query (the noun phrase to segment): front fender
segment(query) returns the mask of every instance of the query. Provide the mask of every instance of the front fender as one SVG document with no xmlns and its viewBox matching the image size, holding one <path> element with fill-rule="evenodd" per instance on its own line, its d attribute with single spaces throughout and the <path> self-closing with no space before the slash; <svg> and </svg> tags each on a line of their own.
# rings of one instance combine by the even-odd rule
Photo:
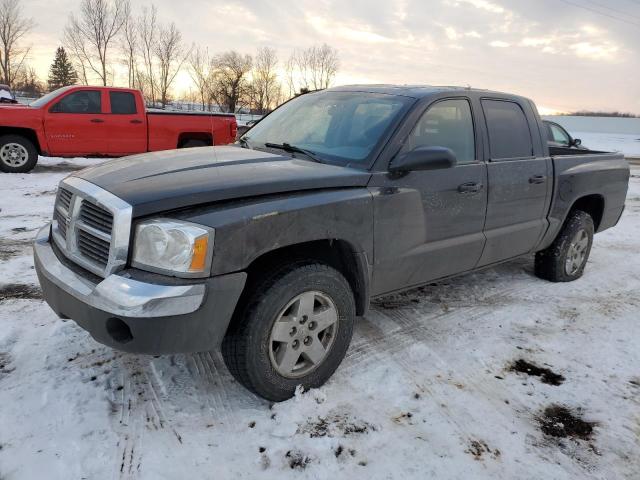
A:
<svg viewBox="0 0 640 480">
<path fill-rule="evenodd" d="M 373 215 L 372 196 L 366 188 L 346 188 L 259 197 L 223 203 L 179 213 L 176 217 L 216 229 L 211 275 L 219 275 L 246 269 L 255 259 L 273 250 L 310 241 L 338 239 L 347 242 L 355 253 L 363 253 L 369 258 L 373 259 Z"/>
</svg>

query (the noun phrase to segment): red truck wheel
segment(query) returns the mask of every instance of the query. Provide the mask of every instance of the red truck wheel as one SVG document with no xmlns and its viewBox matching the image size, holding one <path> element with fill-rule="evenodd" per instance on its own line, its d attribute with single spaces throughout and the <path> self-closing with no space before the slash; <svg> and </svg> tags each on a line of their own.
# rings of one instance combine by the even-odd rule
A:
<svg viewBox="0 0 640 480">
<path fill-rule="evenodd" d="M 31 171 L 36 165 L 38 158 L 38 153 L 33 143 L 26 138 L 19 135 L 5 135 L 0 138 L 0 171 L 8 173 L 25 173 Z"/>
</svg>

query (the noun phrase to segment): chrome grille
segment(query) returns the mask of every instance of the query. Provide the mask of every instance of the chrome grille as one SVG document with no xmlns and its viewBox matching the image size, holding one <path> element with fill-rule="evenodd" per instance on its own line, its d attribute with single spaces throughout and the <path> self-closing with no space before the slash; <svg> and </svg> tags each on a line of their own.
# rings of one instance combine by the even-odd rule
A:
<svg viewBox="0 0 640 480">
<path fill-rule="evenodd" d="M 91 272 L 104 277 L 124 267 L 127 259 L 132 209 L 130 205 L 119 198 L 91 183 L 76 177 L 69 177 L 61 182 L 56 200 L 53 218 L 52 235 L 53 239 L 63 254 L 76 263 Z"/>
<path fill-rule="evenodd" d="M 84 224 L 88 225 L 107 234 L 111 234 L 113 223 L 113 214 L 110 212 L 92 203 L 87 200 L 83 200 L 80 209 L 80 218 Z"/>
<path fill-rule="evenodd" d="M 54 212 L 54 219 L 57 223 L 57 228 L 62 238 L 66 239 L 66 234 L 68 223 L 68 217 L 64 214 L 58 209 L 56 208 Z"/>
<path fill-rule="evenodd" d="M 80 229 L 77 236 L 77 242 L 78 250 L 85 256 L 90 258 L 102 266 L 106 267 L 109 257 L 110 243 L 95 236 L 90 233 Z"/>
<path fill-rule="evenodd" d="M 58 204 L 68 211 L 69 209 L 72 197 L 73 194 L 69 191 L 61 187 L 58 191 L 58 195 L 57 200 Z"/>
</svg>

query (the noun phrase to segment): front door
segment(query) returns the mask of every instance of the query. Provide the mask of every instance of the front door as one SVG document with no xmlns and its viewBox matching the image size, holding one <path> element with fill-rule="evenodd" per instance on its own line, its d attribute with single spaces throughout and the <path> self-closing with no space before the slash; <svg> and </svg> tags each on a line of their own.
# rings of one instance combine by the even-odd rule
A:
<svg viewBox="0 0 640 480">
<path fill-rule="evenodd" d="M 481 151 L 477 146 L 471 104 L 467 98 L 454 98 L 439 101 L 429 107 L 419 120 L 405 142 L 400 154 L 424 146 L 438 146 L 450 148 L 456 154 L 457 166 L 441 170 L 413 171 L 399 178 L 383 173 L 374 176 L 370 185 L 374 198 L 374 217 L 375 259 L 371 290 L 373 296 L 473 269 L 481 256 L 485 242 L 483 231 L 487 204 L 487 174 Z"/>
<path fill-rule="evenodd" d="M 106 116 L 101 108 L 103 104 L 101 90 L 82 89 L 68 94 L 63 97 L 49 109 L 45 116 L 44 126 L 50 155 L 104 155 L 106 148 Z"/>
<path fill-rule="evenodd" d="M 536 155 L 532 132 L 539 136 L 537 129 L 530 128 L 534 118 L 524 112 L 529 107 L 513 101 L 497 99 L 483 99 L 482 104 L 487 127 L 490 160 L 487 165 L 488 171 L 489 190 L 485 234 L 488 241 L 478 266 L 487 265 L 528 253 L 535 248 L 548 226 L 547 215 L 552 185 L 552 162 L 550 158 Z"/>
</svg>

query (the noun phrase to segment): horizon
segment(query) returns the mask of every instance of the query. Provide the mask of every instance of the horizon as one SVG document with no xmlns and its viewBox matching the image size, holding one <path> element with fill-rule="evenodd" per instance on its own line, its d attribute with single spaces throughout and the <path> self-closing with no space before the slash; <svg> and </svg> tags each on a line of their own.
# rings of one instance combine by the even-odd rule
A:
<svg viewBox="0 0 640 480">
<path fill-rule="evenodd" d="M 536 2 L 489 0 L 386 0 L 339 2 L 332 0 L 287 2 L 267 1 L 191 1 L 188 7 L 204 20 L 192 23 L 190 15 L 184 15 L 184 7 L 164 0 L 132 5 L 136 13 L 144 4 L 158 6 L 158 20 L 164 23 L 174 21 L 187 45 L 193 44 L 207 48 L 213 54 L 231 50 L 253 55 L 259 47 L 266 46 L 276 49 L 281 69 L 294 48 L 326 43 L 339 50 L 340 68 L 332 85 L 385 83 L 392 84 L 433 84 L 456 85 L 509 92 L 532 98 L 543 115 L 589 110 L 640 114 L 640 55 L 640 3 L 633 0 L 615 0 L 605 4 L 589 0 L 543 0 Z M 77 10 L 81 0 L 61 1 L 31 0 L 23 4 L 23 12 L 38 24 L 22 43 L 31 47 L 29 63 L 45 81 L 55 52 L 62 43 L 62 33 L 70 11 Z M 111 50 L 111 65 L 116 75 L 114 86 L 126 84 L 119 48 L 114 44 Z M 192 83 L 186 68 L 178 75 L 173 90 L 178 98 L 188 92 Z"/>
</svg>

